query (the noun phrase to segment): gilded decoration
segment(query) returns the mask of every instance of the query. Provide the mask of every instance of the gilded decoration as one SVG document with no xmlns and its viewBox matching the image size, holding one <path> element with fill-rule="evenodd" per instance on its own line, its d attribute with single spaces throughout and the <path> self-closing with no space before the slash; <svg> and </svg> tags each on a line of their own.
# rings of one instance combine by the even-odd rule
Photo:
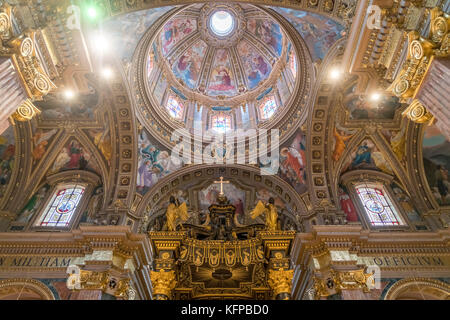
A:
<svg viewBox="0 0 450 320">
<path fill-rule="evenodd" d="M 432 61 L 433 57 L 447 57 L 449 53 L 450 35 L 448 31 L 450 23 L 450 17 L 438 8 L 434 8 L 430 10 L 430 30 L 428 35 L 425 39 L 416 31 L 412 31 L 408 33 L 408 50 L 406 59 L 401 70 L 390 88 L 394 94 L 403 99 L 414 98 L 416 95 Z"/>
<path fill-rule="evenodd" d="M 237 220 L 236 207 L 230 203 L 223 188 L 223 184 L 229 182 L 222 179 L 216 183 L 221 183 L 221 191 L 216 201 L 207 208 L 209 212 L 203 221 L 180 220 L 180 225 L 175 225 L 178 231 L 149 231 L 149 236 L 156 253 L 154 260 L 154 267 L 156 271 L 151 272 L 155 298 L 170 299 L 173 295 L 174 299 L 187 298 L 208 298 L 238 296 L 256 299 L 266 299 L 270 298 L 285 299 L 290 298 L 290 293 L 293 270 L 289 270 L 289 253 L 294 231 L 272 230 L 271 225 L 260 223 L 241 224 Z M 168 207 L 175 204 L 177 200 L 172 195 Z M 171 212 L 166 211 L 166 221 L 171 220 Z M 267 216 L 271 212 L 265 212 Z"/>
<path fill-rule="evenodd" d="M 56 87 L 45 72 L 37 55 L 33 39 L 35 39 L 35 31 L 28 31 L 18 36 L 14 36 L 11 21 L 12 8 L 7 4 L 2 6 L 0 16 L 0 35 L 1 39 L 0 48 L 0 55 L 11 58 L 29 98 L 35 100 L 40 100 L 53 89 Z"/>
<path fill-rule="evenodd" d="M 270 270 L 268 276 L 268 283 L 274 292 L 274 295 L 277 296 L 284 293 L 290 294 L 292 286 L 292 284 L 293 274 L 294 270 L 285 270 L 282 269 L 278 270 Z"/>
<path fill-rule="evenodd" d="M 421 287 L 425 296 L 448 300 L 448 281 L 450 264 L 448 217 L 448 172 L 439 165 L 445 150 L 439 139 L 430 151 L 420 147 L 437 120 L 416 96 L 433 62 L 448 56 L 449 15 L 420 1 L 394 1 L 391 8 L 382 8 L 382 29 L 366 30 L 367 2 L 352 0 L 207 2 L 98 0 L 100 19 L 108 18 L 123 46 L 102 56 L 102 66 L 109 66 L 111 78 L 105 78 L 87 34 L 100 20 L 72 32 L 59 22 L 66 20 L 68 1 L 45 0 L 20 6 L 21 14 L 11 18 L 12 9 L 5 5 L 0 13 L 0 54 L 12 60 L 29 97 L 7 121 L 14 124 L 0 139 L 0 279 L 0 295 L 15 296 L 21 287 L 29 297 L 51 299 L 58 286 L 77 296 L 110 294 L 118 299 L 287 299 L 384 298 L 420 298 Z M 212 127 L 214 116 L 223 116 L 233 128 L 280 129 L 279 167 L 274 175 L 263 174 L 258 162 L 250 164 L 223 163 L 207 164 L 176 162 L 170 156 L 176 141 L 170 137 L 176 128 L 195 129 L 201 121 L 205 129 Z M 35 223 L 50 202 L 60 182 L 87 184 L 72 221 L 64 228 L 36 227 Z M 381 183 L 405 225 L 375 229 L 370 223 L 366 210 L 355 191 L 354 183 L 371 182 Z M 226 38 L 210 28 L 216 11 L 226 11 L 235 20 Z M 223 160 L 233 153 L 234 144 L 213 142 L 209 151 L 212 159 Z M 394 80 L 391 88 L 397 96 L 383 94 L 378 102 L 369 103 L 372 90 L 384 88 Z M 273 115 L 265 118 L 266 101 L 278 103 Z M 38 24 L 42 27 L 16 36 L 13 31 Z M 72 102 L 63 95 L 66 88 L 78 89 Z M 424 38 L 419 31 L 427 30 L 425 13 L 430 13 L 430 33 Z M 341 67 L 342 78 L 331 79 L 330 70 Z M 259 150 L 250 148 L 243 153 L 249 160 Z M 408 58 L 400 69 L 404 48 Z M 203 153 L 193 148 L 196 158 Z M 24 273 L 37 279 L 23 279 Z M 57 91 L 52 80 L 63 90 Z"/>
<path fill-rule="evenodd" d="M 162 271 L 151 271 L 150 277 L 152 284 L 153 290 L 153 294 L 157 300 L 166 300 L 172 296 L 172 291 L 175 287 L 177 283 L 174 270 L 168 271 L 160 270 Z"/>
</svg>

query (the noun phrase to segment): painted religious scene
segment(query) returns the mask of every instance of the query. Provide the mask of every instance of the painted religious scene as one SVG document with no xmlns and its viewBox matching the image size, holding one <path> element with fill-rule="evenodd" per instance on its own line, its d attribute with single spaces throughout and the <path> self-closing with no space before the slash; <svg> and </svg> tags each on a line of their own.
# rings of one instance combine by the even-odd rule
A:
<svg viewBox="0 0 450 320">
<path fill-rule="evenodd" d="M 138 161 L 137 184 L 137 192 L 144 194 L 162 178 L 167 175 L 181 168 L 184 164 L 177 158 L 172 158 L 169 152 L 163 148 L 157 143 L 150 138 L 150 136 L 145 129 L 142 129 L 139 134 L 138 139 Z"/>
<path fill-rule="evenodd" d="M 41 112 L 40 117 L 44 120 L 57 120 L 62 119 L 85 120 L 94 120 L 95 112 L 101 102 L 100 95 L 98 88 L 99 84 L 93 74 L 85 74 L 82 78 L 82 84 L 85 89 L 81 92 L 70 99 L 63 102 L 61 102 L 61 96 L 54 94 L 50 94 L 45 97 L 43 101 L 35 101 L 34 103 Z"/>
<path fill-rule="evenodd" d="M 166 23 L 160 37 L 162 48 L 163 55 L 167 55 L 176 45 L 178 43 L 195 31 L 196 31 L 197 27 L 197 20 L 190 18 L 175 18 Z"/>
<path fill-rule="evenodd" d="M 49 146 L 53 140 L 55 136 L 58 131 L 56 128 L 52 129 L 48 129 L 36 128 L 35 122 L 32 122 L 32 126 L 33 136 L 32 138 L 33 142 L 33 147 L 32 151 L 33 163 L 36 164 L 43 158 L 47 151 Z"/>
<path fill-rule="evenodd" d="M 422 148 L 424 171 L 431 191 L 437 203 L 442 206 L 446 206 L 450 205 L 450 184 L 449 180 L 450 162 L 450 143 L 435 125 L 426 127 L 422 144 Z"/>
<path fill-rule="evenodd" d="M 304 193 L 307 189 L 306 180 L 307 182 L 306 165 L 306 147 L 305 134 L 299 129 L 290 143 L 280 148 L 280 167 L 278 175 L 292 186 L 300 194 Z"/>
<path fill-rule="evenodd" d="M 280 25 L 272 21 L 265 19 L 252 19 L 252 18 L 247 21 L 247 30 L 257 38 L 261 40 L 271 48 L 272 52 L 279 56 L 281 55 L 282 51 L 283 35 L 281 30 Z"/>
<path fill-rule="evenodd" d="M 97 173 L 101 172 L 96 161 L 92 156 L 91 152 L 86 148 L 75 138 L 71 138 L 59 152 L 56 157 L 53 164 L 49 170 L 49 174 L 52 174 L 68 170 L 87 170 Z"/>
<path fill-rule="evenodd" d="M 223 191 L 226 195 L 231 204 L 233 204 L 236 208 L 236 213 L 243 214 L 244 212 L 246 201 L 246 195 L 245 191 L 236 186 L 232 183 L 223 184 Z M 212 184 L 198 192 L 199 209 L 206 210 L 211 205 L 217 203 L 217 198 L 220 192 L 220 184 Z"/>
<path fill-rule="evenodd" d="M 241 59 L 243 68 L 246 75 L 249 89 L 253 89 L 258 86 L 259 83 L 264 80 L 269 76 L 272 69 L 271 65 L 266 61 L 262 55 L 249 44 L 246 40 L 242 40 L 237 46 Z"/>
<path fill-rule="evenodd" d="M 345 213 L 347 222 L 360 222 L 357 211 L 352 199 L 349 196 L 347 188 L 343 185 L 339 184 L 338 189 L 338 195 L 340 207 L 344 212 Z"/>
<path fill-rule="evenodd" d="M 342 172 L 353 170 L 363 169 L 376 170 L 392 175 L 394 173 L 391 166 L 387 161 L 384 155 L 374 143 L 371 139 L 364 139 L 359 145 L 352 153 L 348 155 L 346 161 L 344 161 Z"/>
<path fill-rule="evenodd" d="M 175 7 L 170 6 L 166 6 L 164 7 L 154 8 L 141 11 L 132 12 L 109 19 L 103 23 L 103 29 L 108 38 L 111 43 L 111 51 L 124 62 L 130 62 L 133 54 L 138 44 L 139 40 L 144 34 L 157 20 L 159 18 Z"/>
<path fill-rule="evenodd" d="M 213 64 L 213 68 L 211 72 L 209 83 L 206 93 L 211 96 L 217 96 L 221 95 L 228 96 L 233 96 L 237 94 L 234 77 L 234 73 L 232 67 L 229 56 L 230 52 L 226 49 L 217 49 Z"/>
<path fill-rule="evenodd" d="M 274 7 L 270 7 L 279 13 L 291 23 L 301 35 L 305 41 L 311 54 L 313 62 L 319 59 L 323 60 L 326 55 L 333 44 L 345 34 L 343 26 L 335 22 L 320 15 L 303 11 L 288 8 Z"/>
<path fill-rule="evenodd" d="M 196 87 L 199 76 L 202 63 L 206 50 L 206 44 L 202 41 L 200 41 L 191 47 L 173 64 L 172 69 L 174 76 L 184 84 L 191 89 L 197 88 Z"/>
<path fill-rule="evenodd" d="M 378 119 L 393 119 L 397 110 L 403 106 L 400 102 L 398 98 L 394 96 L 389 96 L 383 95 L 379 101 L 371 101 L 367 96 L 363 95 L 351 94 L 344 99 L 343 104 L 350 114 L 350 119 L 355 120 Z"/>
</svg>

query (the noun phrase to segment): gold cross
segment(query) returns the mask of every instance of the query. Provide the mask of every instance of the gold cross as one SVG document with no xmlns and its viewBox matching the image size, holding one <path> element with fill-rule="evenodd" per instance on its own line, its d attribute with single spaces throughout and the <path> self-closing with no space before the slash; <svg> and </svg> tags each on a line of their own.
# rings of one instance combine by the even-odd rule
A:
<svg viewBox="0 0 450 320">
<path fill-rule="evenodd" d="M 226 184 L 230 183 L 230 181 L 224 181 L 222 175 L 220 178 L 220 181 L 214 181 L 214 183 L 220 183 L 220 193 L 221 195 L 225 194 L 223 192 L 223 186 L 224 182 Z"/>
</svg>

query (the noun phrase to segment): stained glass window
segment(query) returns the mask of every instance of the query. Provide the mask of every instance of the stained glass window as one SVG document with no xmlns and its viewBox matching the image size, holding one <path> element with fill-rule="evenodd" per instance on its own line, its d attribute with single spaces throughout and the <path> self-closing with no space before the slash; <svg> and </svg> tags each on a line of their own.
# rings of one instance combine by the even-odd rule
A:
<svg viewBox="0 0 450 320">
<path fill-rule="evenodd" d="M 359 198 L 360 199 L 371 225 L 376 226 L 399 226 L 404 224 L 394 206 L 385 191 L 384 186 L 376 185 L 361 184 L 356 186 L 356 190 Z"/>
<path fill-rule="evenodd" d="M 289 67 L 295 79 L 297 72 L 297 61 L 295 55 L 296 54 L 292 51 L 291 50 L 289 57 Z"/>
<path fill-rule="evenodd" d="M 231 116 L 227 114 L 223 113 L 219 113 L 214 115 L 213 115 L 211 119 L 212 121 L 212 129 L 217 132 L 221 133 L 225 133 L 227 131 L 231 129 Z"/>
<path fill-rule="evenodd" d="M 273 95 L 268 97 L 264 98 L 263 102 L 261 103 L 259 107 L 262 120 L 263 119 L 268 119 L 273 116 L 273 115 L 277 109 L 277 104 Z"/>
<path fill-rule="evenodd" d="M 37 226 L 52 227 L 67 227 L 71 221 L 73 215 L 77 208 L 84 193 L 85 187 L 81 185 L 62 185 L 57 187 L 57 188 L 51 199 L 40 218 L 36 224 Z"/>
<path fill-rule="evenodd" d="M 178 119 L 182 119 L 184 108 L 183 104 L 180 102 L 179 98 L 173 95 L 169 95 L 167 103 L 166 108 L 169 113 L 173 118 Z"/>
</svg>

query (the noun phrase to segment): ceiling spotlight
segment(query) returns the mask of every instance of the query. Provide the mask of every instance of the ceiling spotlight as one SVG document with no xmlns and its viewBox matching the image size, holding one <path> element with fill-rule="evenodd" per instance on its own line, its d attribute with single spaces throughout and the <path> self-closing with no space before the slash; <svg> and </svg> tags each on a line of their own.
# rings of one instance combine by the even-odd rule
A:
<svg viewBox="0 0 450 320">
<path fill-rule="evenodd" d="M 89 7 L 87 10 L 87 16 L 88 14 L 89 18 L 94 19 L 97 17 L 97 12 L 96 8 L 92 7 Z"/>
<path fill-rule="evenodd" d="M 338 79 L 341 75 L 341 71 L 339 69 L 335 68 L 330 71 L 330 75 L 331 79 Z"/>
<path fill-rule="evenodd" d="M 104 77 L 102 78 L 108 79 L 112 77 L 113 73 L 112 69 L 108 68 L 104 68 L 103 70 L 102 68 L 101 75 Z"/>
<path fill-rule="evenodd" d="M 378 93 L 373 93 L 370 98 L 371 98 L 372 101 L 378 101 L 381 97 L 382 96 Z"/>
<path fill-rule="evenodd" d="M 75 94 L 73 90 L 69 89 L 66 89 L 63 94 L 64 94 L 64 97 L 68 100 L 72 99 L 73 97 L 74 99 Z"/>
<path fill-rule="evenodd" d="M 109 42 L 105 34 L 101 33 L 97 33 L 91 37 L 91 40 L 94 47 L 98 52 L 102 53 L 109 49 Z"/>
</svg>

